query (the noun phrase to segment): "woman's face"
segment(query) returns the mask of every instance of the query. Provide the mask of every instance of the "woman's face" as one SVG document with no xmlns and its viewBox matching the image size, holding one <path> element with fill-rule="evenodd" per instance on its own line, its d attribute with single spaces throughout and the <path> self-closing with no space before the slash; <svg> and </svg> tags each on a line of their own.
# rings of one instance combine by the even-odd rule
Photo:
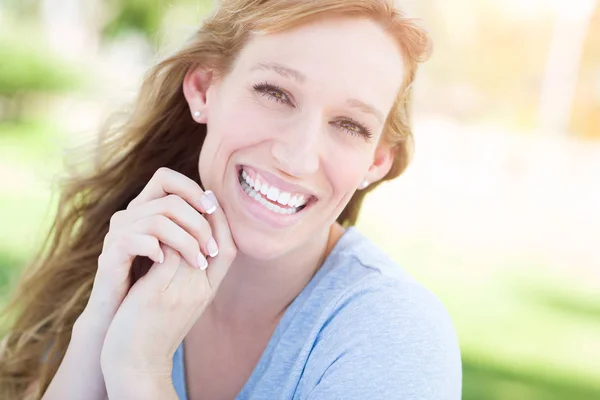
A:
<svg viewBox="0 0 600 400">
<path fill-rule="evenodd" d="M 338 217 L 364 178 L 372 182 L 384 176 L 392 165 L 393 153 L 387 146 L 378 145 L 384 123 L 402 83 L 404 70 L 401 55 L 395 41 L 374 22 L 358 19 L 329 19 L 315 22 L 284 32 L 253 37 L 244 48 L 229 73 L 221 79 L 211 79 L 208 72 L 199 70 L 187 75 L 184 90 L 192 111 L 200 110 L 208 131 L 200 156 L 199 169 L 203 185 L 214 192 L 226 214 L 236 243 L 243 254 L 258 259 L 273 259 L 310 243 L 312 238 L 320 237 Z"/>
</svg>

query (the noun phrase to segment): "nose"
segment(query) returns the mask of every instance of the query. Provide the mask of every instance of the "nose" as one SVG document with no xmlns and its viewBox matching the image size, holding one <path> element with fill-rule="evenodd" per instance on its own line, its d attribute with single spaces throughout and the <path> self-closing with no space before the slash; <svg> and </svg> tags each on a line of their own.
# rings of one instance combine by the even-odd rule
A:
<svg viewBox="0 0 600 400">
<path fill-rule="evenodd" d="M 293 176 L 311 175 L 317 172 L 319 165 L 319 145 L 322 134 L 321 122 L 319 118 L 305 118 L 293 122 L 285 129 L 278 134 L 272 145 L 271 150 L 272 155 L 279 164 L 281 170 Z"/>
</svg>

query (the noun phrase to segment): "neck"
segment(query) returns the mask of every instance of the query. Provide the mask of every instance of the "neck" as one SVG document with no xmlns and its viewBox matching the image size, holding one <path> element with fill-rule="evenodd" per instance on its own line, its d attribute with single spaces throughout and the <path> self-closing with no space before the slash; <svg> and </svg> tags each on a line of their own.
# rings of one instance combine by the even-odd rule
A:
<svg viewBox="0 0 600 400">
<path fill-rule="evenodd" d="M 236 329 L 245 330 L 254 327 L 258 329 L 272 327 L 277 324 L 287 308 L 308 283 L 321 266 L 344 230 L 339 224 L 334 223 L 331 227 L 318 235 L 310 242 L 279 258 L 267 262 L 251 259 L 242 254 L 238 255 L 221 284 L 210 306 L 205 311 L 214 322 Z"/>
</svg>

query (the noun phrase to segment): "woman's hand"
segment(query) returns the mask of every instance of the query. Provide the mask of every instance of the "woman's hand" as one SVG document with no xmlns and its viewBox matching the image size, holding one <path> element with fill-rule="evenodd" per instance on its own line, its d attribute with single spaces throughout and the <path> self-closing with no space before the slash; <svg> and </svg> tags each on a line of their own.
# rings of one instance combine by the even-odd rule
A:
<svg viewBox="0 0 600 400">
<path fill-rule="evenodd" d="M 131 286 L 130 277 L 132 263 L 136 256 L 146 256 L 156 263 L 160 263 L 164 256 L 160 243 L 177 250 L 190 265 L 204 264 L 210 254 L 227 252 L 223 258 L 231 258 L 236 249 L 231 244 L 227 222 L 214 197 L 211 192 L 204 192 L 194 181 L 183 175 L 167 168 L 161 168 L 153 176 L 142 191 L 128 206 L 126 210 L 116 212 L 111 218 L 109 231 L 105 237 L 102 251 L 98 260 L 98 267 L 89 301 L 84 312 L 87 321 L 92 319 L 96 325 L 103 326 L 107 329 Z M 217 214 L 214 222 L 226 226 L 218 227 L 223 237 L 219 245 L 211 240 L 213 236 L 212 227 L 205 217 L 213 213 Z M 213 269 L 212 274 L 219 273 Z M 223 276 L 225 271 L 219 271 Z"/>
<path fill-rule="evenodd" d="M 173 390 L 171 380 L 173 355 L 177 348 L 198 318 L 212 299 L 222 277 L 221 272 L 227 269 L 232 260 L 231 253 L 227 255 L 222 254 L 210 259 L 208 270 L 203 270 L 191 265 L 175 250 L 163 245 L 165 258 L 162 264 L 155 263 L 147 274 L 134 284 L 118 310 L 111 324 L 102 349 L 101 362 L 109 399 L 135 399 L 168 398 L 169 389 Z M 216 234 L 218 243 L 228 240 Z M 228 235 L 228 230 L 223 229 L 221 233 Z M 214 269 L 218 272 L 216 277 L 212 273 Z"/>
<path fill-rule="evenodd" d="M 219 252 L 218 256 L 210 259 L 210 268 L 206 271 L 194 270 L 186 265 L 186 269 L 178 272 L 196 272 L 195 278 L 203 278 L 192 298 L 181 295 L 181 302 L 187 302 L 193 310 L 183 311 L 184 306 L 173 306 L 184 315 L 173 313 L 171 320 L 160 327 L 169 339 L 182 335 L 185 329 L 177 326 L 176 321 L 195 318 L 204 303 L 210 300 L 227 271 L 236 251 L 230 236 L 227 221 L 211 193 L 203 191 L 196 183 L 185 176 L 168 169 L 159 169 L 137 198 L 132 201 L 124 211 L 120 211 L 113 215 L 100 257 L 91 295 L 86 308 L 75 323 L 68 349 L 55 376 L 44 395 L 44 399 L 64 399 L 68 398 L 105 399 L 107 383 L 115 387 L 115 379 L 106 379 L 101 368 L 101 358 L 103 347 L 107 344 L 104 355 L 107 377 L 113 377 L 110 372 L 118 369 L 112 368 L 116 346 L 121 340 L 123 346 L 128 346 L 127 340 L 134 337 L 138 331 L 133 331 L 138 325 L 124 326 L 123 322 L 144 322 L 156 325 L 165 316 L 159 312 L 150 321 L 141 306 L 133 316 L 136 320 L 122 321 L 131 317 L 131 306 L 153 298 L 148 294 L 154 287 L 150 275 L 141 279 L 132 290 L 130 299 L 120 312 L 107 341 L 107 332 L 131 285 L 130 277 L 132 262 L 136 256 L 146 256 L 158 262 L 163 256 L 167 258 L 162 265 L 154 265 L 150 272 L 158 279 L 167 279 L 170 272 L 177 276 L 178 257 L 182 257 L 188 264 L 198 265 L 196 259 L 201 251 L 200 263 L 206 259 L 205 255 L 211 253 L 210 239 L 214 234 Z M 163 349 L 169 346 L 161 338 L 157 338 L 153 348 L 145 354 L 158 354 L 153 349 Z M 132 348 L 127 348 L 128 353 L 124 354 L 123 361 L 131 360 Z M 172 390 L 172 384 L 159 386 Z M 80 376 L 75 383 L 71 377 L 75 375 Z M 151 336 L 153 329 L 145 329 Z M 197 308 L 190 303 L 201 304 Z"/>
<path fill-rule="evenodd" d="M 148 368 L 171 360 L 173 353 L 204 308 L 212 299 L 236 254 L 226 218 L 211 192 L 204 192 L 194 181 L 172 170 L 161 168 L 155 174 L 140 194 L 123 210 L 113 215 L 100 257 L 91 295 L 82 318 L 107 332 L 102 351 L 102 364 L 107 386 L 113 371 L 121 371 L 125 368 L 134 374 L 139 368 Z M 146 256 L 155 262 L 148 273 L 130 288 L 130 271 L 135 256 Z M 200 269 L 208 264 L 207 258 L 211 263 L 207 270 Z"/>
</svg>

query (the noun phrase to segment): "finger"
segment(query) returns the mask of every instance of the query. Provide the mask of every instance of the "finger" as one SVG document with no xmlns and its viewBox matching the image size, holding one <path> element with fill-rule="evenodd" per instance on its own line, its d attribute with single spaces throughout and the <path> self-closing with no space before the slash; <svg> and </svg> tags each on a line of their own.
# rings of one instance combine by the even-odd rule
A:
<svg viewBox="0 0 600 400">
<path fill-rule="evenodd" d="M 194 237 L 197 241 L 202 251 L 205 256 L 215 256 L 218 252 L 218 248 L 212 236 L 212 230 L 210 225 L 203 215 L 201 214 L 182 198 L 177 195 L 172 194 L 167 196 L 144 203 L 139 206 L 126 211 L 121 214 L 116 213 L 113 217 L 114 225 L 112 229 L 122 226 L 127 226 L 135 222 L 154 215 L 163 215 L 170 219 Z"/>
<path fill-rule="evenodd" d="M 116 240 L 112 245 L 107 247 L 100 255 L 98 261 L 98 265 L 97 278 L 101 285 L 111 287 L 111 291 L 118 288 L 115 286 L 128 285 L 130 271 L 133 259 L 137 256 L 145 256 L 159 263 L 164 260 L 164 255 L 160 247 L 160 243 L 156 237 L 149 235 L 129 233 Z"/>
<path fill-rule="evenodd" d="M 216 291 L 218 287 L 228 271 L 230 266 L 237 254 L 237 247 L 232 237 L 228 221 L 222 207 L 217 207 L 215 213 L 205 216 L 212 228 L 212 232 L 219 249 L 219 254 L 210 261 L 210 265 L 207 270 L 207 279 L 213 291 Z"/>
<path fill-rule="evenodd" d="M 131 225 L 131 230 L 141 233 L 154 236 L 162 243 L 167 245 L 181 254 L 184 259 L 191 265 L 197 268 L 204 267 L 206 258 L 201 253 L 197 240 L 177 224 L 166 217 L 161 215 L 154 215 L 138 221 Z"/>
<path fill-rule="evenodd" d="M 169 288 L 176 273 L 179 268 L 184 267 L 191 270 L 192 269 L 183 259 L 180 253 L 169 246 L 164 244 L 160 246 L 165 256 L 164 262 L 159 264 L 154 264 L 147 273 L 134 284 L 134 288 L 137 286 L 136 291 L 143 290 L 147 288 L 153 293 L 160 291 L 165 291 Z"/>
<path fill-rule="evenodd" d="M 182 198 L 200 212 L 208 214 L 212 213 L 216 207 L 205 194 L 201 187 L 195 181 L 184 175 L 168 168 L 163 167 L 158 169 L 139 195 L 133 200 L 129 204 L 127 208 L 128 210 L 155 199 L 161 198 L 171 194 L 176 194 Z"/>
<path fill-rule="evenodd" d="M 164 260 L 164 255 L 160 247 L 159 242 L 156 237 L 140 234 L 131 234 L 125 236 L 120 240 L 109 247 L 105 248 L 98 258 L 98 267 L 95 278 L 91 296 L 96 300 L 97 304 L 102 304 L 104 309 L 108 310 L 112 318 L 122 300 L 130 286 L 130 271 L 133 259 L 137 256 L 145 256 L 157 262 Z"/>
<path fill-rule="evenodd" d="M 116 265 L 125 265 L 129 266 L 136 256 L 145 256 L 160 264 L 164 259 L 164 255 L 160 247 L 159 240 L 155 237 L 150 235 L 135 233 L 130 233 L 122 236 L 106 249 L 105 254 L 102 260 L 99 264 L 100 267 L 107 265 L 112 267 Z"/>
<path fill-rule="evenodd" d="M 184 298 L 186 302 L 194 302 L 201 303 L 200 299 L 206 299 L 210 297 L 210 288 L 206 286 L 207 282 L 206 275 L 206 270 L 192 268 L 184 259 L 175 273 L 167 290 L 173 292 L 178 297 Z M 189 290 L 193 282 L 205 282 L 200 286 L 194 287 L 194 290 Z"/>
</svg>

